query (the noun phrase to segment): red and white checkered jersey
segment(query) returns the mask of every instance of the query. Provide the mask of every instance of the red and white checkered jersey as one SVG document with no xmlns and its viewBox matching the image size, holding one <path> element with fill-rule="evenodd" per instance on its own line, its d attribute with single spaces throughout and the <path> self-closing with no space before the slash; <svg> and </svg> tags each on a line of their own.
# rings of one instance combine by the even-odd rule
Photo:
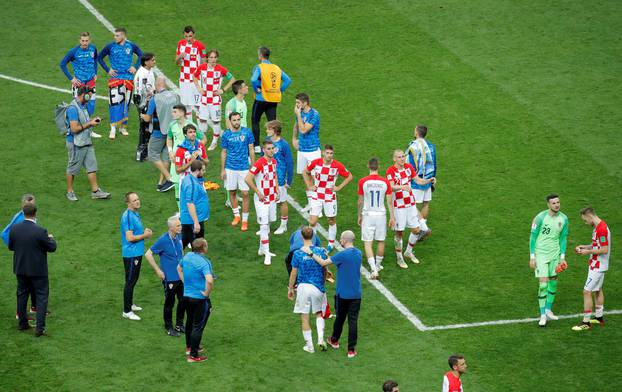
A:
<svg viewBox="0 0 622 392">
<path fill-rule="evenodd" d="M 206 57 L 206 49 L 203 43 L 195 39 L 190 45 L 184 38 L 178 42 L 176 53 L 176 55 L 183 55 L 181 59 L 180 75 L 179 80 L 181 82 L 193 82 L 193 75 L 196 71 L 196 69 L 201 63 L 201 59 Z"/>
<path fill-rule="evenodd" d="M 262 191 L 267 198 L 264 204 L 269 204 L 275 202 L 278 192 L 277 163 L 273 157 L 269 161 L 265 156 L 258 159 L 252 166 L 249 171 L 255 176 L 255 183 L 258 189 Z"/>
<path fill-rule="evenodd" d="M 336 184 L 337 176 L 348 177 L 350 173 L 341 162 L 334 160 L 329 164 L 325 164 L 323 158 L 318 158 L 309 164 L 306 169 L 312 176 L 314 180 L 314 184 L 317 189 L 312 198 L 315 200 L 332 201 L 336 199 L 336 196 L 333 190 Z"/>
<path fill-rule="evenodd" d="M 406 162 L 403 169 L 399 169 L 394 165 L 388 168 L 386 172 L 386 177 L 391 184 L 399 186 L 410 185 L 412 179 L 416 176 L 416 172 L 413 166 Z M 412 206 L 416 204 L 413 192 L 412 191 L 406 191 L 401 190 L 397 191 L 393 191 L 393 202 L 395 208 L 404 208 Z"/>
<path fill-rule="evenodd" d="M 175 162 L 174 162 L 176 166 L 183 166 L 189 163 L 192 157 L 192 153 L 182 146 L 178 146 L 175 156 Z M 202 143 L 198 143 L 198 150 L 200 151 L 200 155 L 201 159 L 205 161 L 207 160 L 207 156 L 205 147 Z M 180 174 L 180 184 L 183 179 L 186 175 L 190 174 L 190 165 L 186 170 Z"/>
<path fill-rule="evenodd" d="M 372 174 L 360 179 L 358 183 L 358 195 L 363 196 L 364 203 L 363 201 L 362 215 L 386 215 L 386 211 L 384 199 L 387 195 L 391 194 L 391 185 L 387 179 L 376 174 Z"/>
<path fill-rule="evenodd" d="M 224 67 L 217 63 L 213 68 L 208 68 L 208 63 L 204 63 L 199 66 L 195 72 L 195 76 L 199 79 L 201 87 L 203 88 L 204 92 L 201 98 L 201 103 L 204 105 L 221 105 L 222 100 L 220 95 L 215 95 L 214 92 L 221 88 L 222 82 L 222 78 L 226 76 L 229 71 Z"/>
<path fill-rule="evenodd" d="M 603 272 L 608 270 L 609 257 L 611 252 L 610 237 L 610 232 L 606 222 L 602 220 L 595 228 L 592 235 L 592 248 L 595 250 L 607 246 L 608 248 L 608 253 L 596 255 L 595 254 L 591 255 L 589 262 L 590 270 L 595 270 Z"/>
</svg>

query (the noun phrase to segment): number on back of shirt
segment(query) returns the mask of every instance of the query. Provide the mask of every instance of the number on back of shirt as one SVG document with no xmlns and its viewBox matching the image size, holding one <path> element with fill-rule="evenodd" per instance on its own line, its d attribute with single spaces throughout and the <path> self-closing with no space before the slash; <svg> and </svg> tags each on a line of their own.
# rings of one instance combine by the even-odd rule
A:
<svg viewBox="0 0 622 392">
<path fill-rule="evenodd" d="M 380 207 L 380 193 L 382 193 L 378 190 L 374 191 L 375 190 L 371 190 L 370 193 L 370 200 L 371 206 L 372 208 L 376 207 Z"/>
</svg>

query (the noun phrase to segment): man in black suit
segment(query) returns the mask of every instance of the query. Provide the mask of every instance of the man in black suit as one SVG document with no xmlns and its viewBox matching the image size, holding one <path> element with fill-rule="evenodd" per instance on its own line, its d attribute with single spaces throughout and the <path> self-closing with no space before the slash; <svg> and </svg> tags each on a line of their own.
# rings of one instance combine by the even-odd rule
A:
<svg viewBox="0 0 622 392">
<path fill-rule="evenodd" d="M 13 226 L 9 233 L 9 250 L 13 251 L 13 270 L 17 279 L 17 308 L 19 316 L 18 329 L 25 330 L 30 328 L 27 318 L 27 300 L 30 290 L 35 293 L 37 301 L 36 329 L 35 336 L 39 337 L 45 333 L 45 320 L 48 302 L 49 289 L 48 280 L 47 252 L 54 252 L 57 246 L 53 236 L 48 234 L 47 230 L 36 224 L 36 214 L 37 208 L 33 203 L 23 206 L 24 221 Z"/>
</svg>

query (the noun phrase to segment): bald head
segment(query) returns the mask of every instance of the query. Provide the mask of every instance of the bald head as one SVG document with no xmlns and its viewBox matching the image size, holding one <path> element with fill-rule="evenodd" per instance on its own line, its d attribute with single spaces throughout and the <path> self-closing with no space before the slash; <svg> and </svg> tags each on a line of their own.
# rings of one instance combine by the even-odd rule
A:
<svg viewBox="0 0 622 392">
<path fill-rule="evenodd" d="M 347 230 L 343 232 L 342 233 L 340 237 L 340 241 L 344 242 L 344 247 L 347 243 L 348 244 L 352 245 L 354 241 L 355 237 L 355 235 L 351 230 Z"/>
</svg>

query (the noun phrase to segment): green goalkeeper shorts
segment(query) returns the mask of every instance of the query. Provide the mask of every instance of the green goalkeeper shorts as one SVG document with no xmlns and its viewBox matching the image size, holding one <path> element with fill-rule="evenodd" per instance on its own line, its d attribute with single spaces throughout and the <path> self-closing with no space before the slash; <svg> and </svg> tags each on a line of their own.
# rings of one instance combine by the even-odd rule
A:
<svg viewBox="0 0 622 392">
<path fill-rule="evenodd" d="M 553 277 L 557 275 L 555 270 L 560 261 L 560 257 L 558 256 L 553 257 L 544 255 L 540 256 L 541 255 L 536 254 L 536 262 L 535 275 L 537 278 L 546 277 Z"/>
</svg>

